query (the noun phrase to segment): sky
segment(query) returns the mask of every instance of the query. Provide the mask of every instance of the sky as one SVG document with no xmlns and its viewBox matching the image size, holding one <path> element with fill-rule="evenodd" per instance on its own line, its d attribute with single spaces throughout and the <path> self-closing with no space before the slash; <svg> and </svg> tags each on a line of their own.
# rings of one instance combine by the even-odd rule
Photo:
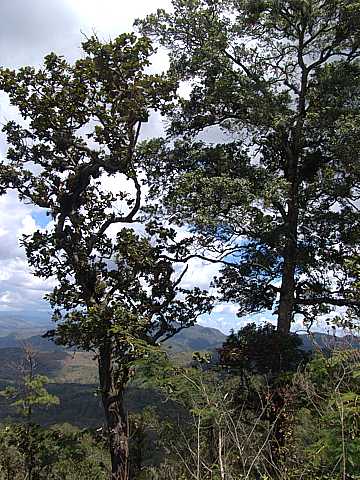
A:
<svg viewBox="0 0 360 480">
<path fill-rule="evenodd" d="M 159 8 L 169 8 L 170 4 L 169 0 L 105 0 L 101 2 L 94 0 L 10 0 L 1 2 L 0 13 L 0 64 L 10 68 L 17 68 L 23 65 L 40 66 L 45 55 L 52 51 L 65 56 L 70 61 L 79 57 L 81 40 L 95 32 L 100 39 L 107 40 L 121 33 L 131 31 L 134 18 L 143 17 Z M 19 202 L 13 191 L 0 198 L 0 319 L 9 316 L 39 318 L 39 322 L 50 318 L 49 307 L 43 299 L 44 294 L 53 287 L 53 283 L 34 277 L 29 270 L 20 241 L 23 234 L 28 234 L 46 225 L 46 218 L 39 209 Z M 206 316 L 201 319 L 200 324 L 215 327 L 227 334 L 231 328 L 238 329 L 250 320 L 267 321 L 272 318 L 268 315 L 245 318 L 236 318 L 236 305 L 218 304 L 211 316 Z M 185 286 L 197 285 L 206 289 L 218 270 L 218 266 L 197 260 L 191 265 L 185 279 Z M 16 117 L 16 112 L 10 107 L 6 97 L 0 94 L 0 118 L 1 124 Z M 162 133 L 161 119 L 155 116 L 146 128 L 145 135 L 156 136 Z M 154 70 L 166 69 L 167 59 L 163 53 L 154 58 Z M 4 136 L 0 136 L 0 155 L 6 155 L 6 144 Z"/>
</svg>

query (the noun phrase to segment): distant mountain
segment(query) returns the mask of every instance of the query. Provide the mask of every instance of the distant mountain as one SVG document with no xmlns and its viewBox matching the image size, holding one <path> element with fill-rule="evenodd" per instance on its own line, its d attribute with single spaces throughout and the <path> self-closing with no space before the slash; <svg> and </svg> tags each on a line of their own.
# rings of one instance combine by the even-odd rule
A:
<svg viewBox="0 0 360 480">
<path fill-rule="evenodd" d="M 36 351 L 36 373 L 47 375 L 52 380 L 48 386 L 49 392 L 60 397 L 60 405 L 52 409 L 40 411 L 35 420 L 45 425 L 56 423 L 68 422 L 81 427 L 98 426 L 104 421 L 99 397 L 94 395 L 98 381 L 98 372 L 96 360 L 91 352 L 71 352 L 38 335 L 32 335 L 24 339 L 26 330 L 24 326 L 13 333 L 0 337 L 0 391 L 23 374 L 22 366 L 24 353 L 22 348 L 25 344 L 33 346 Z M 197 325 L 180 332 L 171 339 L 165 343 L 168 353 L 176 365 L 188 365 L 192 359 L 192 351 L 213 351 L 220 347 L 227 337 L 217 329 Z M 167 416 L 177 417 L 179 413 L 178 407 L 167 402 L 164 410 L 164 401 L 161 392 L 140 384 L 133 383 L 129 386 L 126 397 L 127 402 L 131 407 L 132 411 L 139 412 L 147 405 L 155 406 L 157 412 L 160 417 Z M 316 333 L 310 336 L 302 335 L 303 348 L 310 351 L 317 348 L 325 350 L 338 346 L 352 346 L 360 348 L 360 340 L 352 337 L 334 337 L 326 334 Z M 0 411 L 0 422 L 7 418 L 19 419 L 10 404 L 2 401 Z M 42 332 L 47 330 L 43 327 Z"/>
<path fill-rule="evenodd" d="M 183 330 L 177 334 L 172 338 L 165 342 L 165 345 L 171 353 L 213 350 L 221 346 L 227 337 L 217 329 L 197 325 Z M 0 337 L 0 348 L 22 348 L 25 344 L 30 345 L 35 349 L 41 351 L 57 351 L 64 350 L 64 348 L 45 338 L 40 335 L 24 335 L 24 330 L 19 330 Z M 47 331 L 44 328 L 41 333 Z"/>
<path fill-rule="evenodd" d="M 49 315 L 43 316 L 45 315 L 29 314 L 28 313 L 23 317 L 21 313 L 0 312 L 0 338 L 16 333 L 18 338 L 27 338 L 31 336 L 41 334 L 51 327 L 51 322 L 49 319 Z"/>
<path fill-rule="evenodd" d="M 58 351 L 65 351 L 64 347 L 59 346 L 47 339 L 42 338 L 42 334 L 53 326 L 49 320 L 40 320 L 35 316 L 31 319 L 23 320 L 15 315 L 6 315 L 0 312 L 0 348 L 22 348 L 26 344 L 31 345 L 34 349 L 45 352 Z M 188 353 L 196 351 L 213 351 L 222 346 L 227 336 L 217 329 L 198 325 L 192 327 L 184 329 L 164 343 L 167 350 L 170 354 L 176 354 L 186 352 Z M 308 351 L 319 349 L 325 350 L 337 347 L 347 347 L 360 348 L 360 338 L 352 336 L 334 336 L 324 333 L 315 332 L 310 335 L 300 335 L 303 343 L 303 348 Z"/>
<path fill-rule="evenodd" d="M 211 351 L 221 347 L 227 336 L 220 331 L 214 328 L 199 326 L 201 325 L 194 325 L 194 326 L 184 329 L 166 342 L 165 341 L 165 346 L 174 353 L 181 352 L 207 351 Z"/>
<path fill-rule="evenodd" d="M 324 333 L 314 332 L 315 333 L 301 335 L 304 350 L 308 351 L 312 351 L 317 349 L 322 351 L 331 350 L 335 348 L 351 348 L 360 349 L 360 337 L 355 336 L 351 335 L 339 336 L 335 336 Z"/>
<path fill-rule="evenodd" d="M 42 317 L 35 314 L 31 315 L 27 314 L 26 319 L 21 318 L 20 314 L 0 312 L 0 348 L 21 348 L 25 341 L 36 349 L 43 351 L 57 350 L 63 348 L 57 346 L 52 342 L 41 337 L 47 330 L 54 327 L 48 316 Z M 197 325 L 183 330 L 167 341 L 165 345 L 172 353 L 200 351 L 205 350 L 213 350 L 221 346 L 227 337 L 217 329 Z"/>
<path fill-rule="evenodd" d="M 11 333 L 6 336 L 0 337 L 0 348 L 22 348 L 28 345 L 32 347 L 36 350 L 45 352 L 56 351 L 63 351 L 64 347 L 56 345 L 55 343 L 48 339 L 44 338 L 40 335 L 33 335 L 26 337 L 23 331 L 20 335 L 17 331 L 16 333 Z"/>
</svg>

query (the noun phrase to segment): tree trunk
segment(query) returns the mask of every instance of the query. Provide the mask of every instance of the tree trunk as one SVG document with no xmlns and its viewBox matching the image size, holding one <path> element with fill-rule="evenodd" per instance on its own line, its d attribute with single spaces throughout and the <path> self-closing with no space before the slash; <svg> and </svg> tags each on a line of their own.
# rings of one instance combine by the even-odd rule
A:
<svg viewBox="0 0 360 480">
<path fill-rule="evenodd" d="M 277 327 L 280 332 L 284 334 L 289 334 L 294 311 L 296 282 L 295 284 L 295 272 L 297 261 L 297 240 L 298 218 L 298 198 L 297 165 L 298 162 L 293 158 L 291 162 L 290 179 L 287 219 L 287 237 L 283 255 L 284 260 L 283 266 L 278 314 L 278 320 Z"/>
<path fill-rule="evenodd" d="M 298 204 L 299 188 L 299 163 L 303 150 L 303 128 L 306 115 L 306 100 L 308 85 L 308 79 L 309 71 L 304 60 L 304 49 L 305 27 L 303 24 L 299 32 L 299 42 L 297 52 L 298 61 L 301 69 L 301 83 L 299 91 L 297 110 L 297 119 L 293 128 L 290 132 L 290 141 L 287 140 L 284 146 L 287 153 L 287 167 L 285 173 L 286 180 L 289 182 L 287 204 L 287 223 L 286 227 L 287 236 L 283 256 L 284 261 L 283 266 L 277 327 L 280 332 L 284 334 L 289 334 L 294 313 L 296 285 L 295 280 L 295 273 L 297 262 L 298 222 L 299 208 Z"/>
<path fill-rule="evenodd" d="M 296 262 L 295 264 L 296 248 L 292 245 L 287 245 L 284 257 L 284 265 L 283 270 L 278 313 L 278 320 L 277 325 L 278 331 L 284 334 L 288 334 L 290 331 L 294 308 L 295 298 L 295 270 Z"/>
<path fill-rule="evenodd" d="M 124 405 L 124 390 L 126 383 L 127 375 L 126 370 L 120 380 L 115 383 L 112 362 L 111 344 L 109 340 L 100 348 L 99 357 L 99 373 L 100 385 L 102 396 L 102 402 L 105 414 L 107 424 L 108 434 L 112 468 L 111 480 L 129 480 L 129 457 L 128 434 L 128 420 Z"/>
</svg>

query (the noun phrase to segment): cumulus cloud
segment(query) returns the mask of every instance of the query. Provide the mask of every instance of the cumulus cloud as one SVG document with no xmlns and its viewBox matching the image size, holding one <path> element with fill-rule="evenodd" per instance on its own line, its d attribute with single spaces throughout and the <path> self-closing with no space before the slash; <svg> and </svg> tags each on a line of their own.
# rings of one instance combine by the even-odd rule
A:
<svg viewBox="0 0 360 480">
<path fill-rule="evenodd" d="M 227 304 L 221 303 L 217 305 L 216 305 L 214 309 L 214 313 L 226 313 L 232 315 L 236 315 L 238 311 L 238 307 L 237 306 L 232 304 Z"/>
<path fill-rule="evenodd" d="M 45 293 L 51 290 L 53 286 L 53 282 L 35 277 L 31 273 L 25 259 L 20 256 L 13 258 L 0 259 L 0 311 L 13 311 L 24 312 L 25 315 L 31 315 L 37 311 L 41 311 L 48 308 L 43 299 Z"/>
<path fill-rule="evenodd" d="M 24 257 L 24 252 L 19 247 L 19 240 L 22 235 L 34 231 L 35 223 L 31 215 L 32 210 L 29 206 L 19 202 L 18 198 L 14 192 L 10 192 L 9 194 L 0 197 L 0 261 L 11 259 L 15 257 Z"/>
<path fill-rule="evenodd" d="M 210 289 L 210 284 L 214 277 L 219 271 L 219 264 L 209 263 L 197 258 L 194 258 L 188 263 L 189 267 L 183 279 L 184 288 L 191 288 L 195 285 L 203 289 Z"/>
<path fill-rule="evenodd" d="M 31 273 L 26 260 L 23 248 L 20 245 L 20 241 L 23 235 L 32 233 L 38 227 L 35 220 L 32 216 L 35 210 L 29 206 L 19 202 L 14 192 L 12 192 L 7 195 L 0 198 L 0 311 L 19 311 L 26 310 L 31 311 L 44 308 L 44 304 L 42 300 L 44 293 L 50 289 L 53 283 L 34 277 Z"/>
</svg>

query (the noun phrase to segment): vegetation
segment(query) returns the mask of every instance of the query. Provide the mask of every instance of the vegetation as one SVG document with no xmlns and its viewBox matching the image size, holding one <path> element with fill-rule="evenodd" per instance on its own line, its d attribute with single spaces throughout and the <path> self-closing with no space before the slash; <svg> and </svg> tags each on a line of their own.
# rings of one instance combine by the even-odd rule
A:
<svg viewBox="0 0 360 480">
<path fill-rule="evenodd" d="M 27 440 L 28 447 L 24 450 L 24 440 L 26 436 L 23 425 L 10 425 L 3 425 L 1 430 L 0 463 L 0 478 L 5 480 L 12 479 L 16 480 L 31 479 L 50 479 L 55 480 L 65 479 L 77 479 L 86 480 L 91 478 L 98 480 L 108 478 L 106 464 L 109 464 L 105 449 L 100 447 L 97 439 L 89 433 L 78 432 L 74 429 L 68 433 L 66 427 L 59 426 L 54 429 L 46 429 L 37 425 L 33 426 L 30 439 Z M 28 467 L 28 448 L 31 452 L 31 471 Z"/>
<path fill-rule="evenodd" d="M 210 366 L 207 356 L 198 356 L 192 367 L 176 367 L 164 355 L 143 359 L 139 368 L 147 395 L 150 387 L 159 392 L 159 403 L 152 397 L 144 397 L 145 402 L 137 414 L 130 417 L 131 450 L 131 478 L 142 479 L 197 478 L 201 479 L 220 478 L 241 480 L 262 478 L 287 480 L 338 479 L 358 478 L 360 438 L 359 384 L 360 358 L 358 350 L 335 349 L 330 357 L 319 352 L 303 368 L 282 373 L 276 377 L 268 371 L 261 373 L 255 367 L 247 368 L 246 382 L 233 361 L 230 369 L 222 364 Z M 112 464 L 106 450 L 106 431 L 100 428 L 95 430 L 78 430 L 65 424 L 46 428 L 32 424 L 31 444 L 33 471 L 38 473 L 40 478 L 68 479 L 107 478 Z M 25 424 L 7 423 L 1 427 L 0 478 L 26 479 Z M 273 454 L 279 438 L 276 428 L 280 418 L 284 434 L 281 455 L 276 459 Z M 235 335 L 246 343 L 249 331 L 245 330 Z M 260 327 L 258 334 L 263 337 L 265 328 Z M 143 408 L 151 402 L 156 408 Z M 279 409 L 279 392 L 283 403 Z M 225 347 L 229 352 L 229 341 Z"/>
<path fill-rule="evenodd" d="M 360 0 L 174 0 L 171 14 L 161 10 L 135 23 L 143 36 L 128 33 L 104 44 L 94 36 L 83 42 L 83 57 L 72 64 L 52 53 L 45 57 L 43 68 L 0 69 L 0 88 L 18 111 L 18 119 L 2 126 L 8 142 L 7 158 L 0 162 L 0 195 L 14 189 L 21 200 L 43 209 L 50 219 L 48 226 L 22 238 L 28 262 L 36 276 L 57 281 L 47 298 L 54 311 L 55 328 L 46 333 L 59 347 L 37 353 L 28 346 L 19 358 L 16 342 L 5 351 L 18 361 L 14 378 L 1 366 L 2 400 L 7 416 L 0 428 L 0 480 L 83 479 L 140 480 L 173 479 L 216 480 L 360 480 L 360 355 L 356 348 L 340 348 L 338 343 L 306 353 L 298 336 L 289 332 L 293 321 L 300 318 L 308 329 L 320 318 L 355 330 L 360 312 L 359 289 L 359 169 Z M 239 316 L 271 310 L 277 317 L 277 326 L 250 323 L 224 340 L 215 331 L 194 329 L 188 337 L 181 330 L 194 325 L 201 314 L 210 313 L 215 301 L 237 303 Z M 218 264 L 221 272 L 213 280 L 211 291 L 184 287 L 183 280 L 193 258 Z M 168 119 L 166 137 L 139 141 L 142 126 L 154 110 Z M 153 49 L 150 36 L 169 51 L 170 71 L 160 75 L 147 73 Z M 191 94 L 181 97 L 181 82 L 187 82 Z M 172 349 L 159 346 L 176 335 Z M 78 364 L 70 359 L 77 349 Z M 189 360 L 189 349 L 197 350 Z"/>
</svg>

